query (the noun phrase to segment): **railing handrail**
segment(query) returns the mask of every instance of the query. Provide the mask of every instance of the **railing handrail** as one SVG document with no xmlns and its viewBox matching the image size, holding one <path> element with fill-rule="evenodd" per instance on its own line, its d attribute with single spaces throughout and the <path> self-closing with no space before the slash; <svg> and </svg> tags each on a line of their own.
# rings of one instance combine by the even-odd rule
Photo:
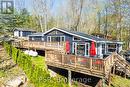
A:
<svg viewBox="0 0 130 87">
<path fill-rule="evenodd" d="M 115 58 L 118 58 L 122 63 L 122 59 L 123 59 L 123 64 L 124 62 L 126 66 L 129 67 L 129 72 L 130 70 L 130 63 L 123 58 L 122 58 L 123 57 L 118 54 L 115 55 L 119 56 Z"/>
</svg>

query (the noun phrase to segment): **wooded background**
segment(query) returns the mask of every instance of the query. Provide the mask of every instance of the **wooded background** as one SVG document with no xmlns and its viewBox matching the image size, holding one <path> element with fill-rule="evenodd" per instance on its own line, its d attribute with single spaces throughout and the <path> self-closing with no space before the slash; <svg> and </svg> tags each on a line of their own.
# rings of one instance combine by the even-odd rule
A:
<svg viewBox="0 0 130 87">
<path fill-rule="evenodd" d="M 101 36 L 105 38 L 110 38 L 108 39 L 123 41 L 124 43 L 124 49 L 128 49 L 129 48 L 130 36 L 130 0 L 103 0 L 102 5 L 100 1 L 101 0 L 65 0 L 58 9 L 54 9 L 54 2 L 55 4 L 56 0 L 31 0 L 32 2 L 32 6 L 31 13 L 25 8 L 21 8 L 24 2 L 22 1 L 24 0 L 20 0 L 19 5 L 19 9 L 17 8 L 19 10 L 15 10 L 14 14 L 7 14 L 5 15 L 1 14 L 0 17 L 0 33 L 3 34 L 7 34 L 8 31 L 11 32 L 17 27 L 33 28 L 39 32 L 44 32 L 54 27 L 62 28 L 66 28 L 74 31 L 78 31 L 83 32 L 89 34 L 97 35 Z M 53 8 L 53 13 L 52 11 Z"/>
</svg>

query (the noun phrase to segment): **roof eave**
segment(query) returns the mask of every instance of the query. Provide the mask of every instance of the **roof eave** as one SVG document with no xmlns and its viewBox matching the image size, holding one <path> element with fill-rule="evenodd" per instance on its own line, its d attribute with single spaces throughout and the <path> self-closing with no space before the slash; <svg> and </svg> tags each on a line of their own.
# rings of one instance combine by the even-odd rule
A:
<svg viewBox="0 0 130 87">
<path fill-rule="evenodd" d="M 44 34 L 46 34 L 53 30 L 55 30 L 55 29 L 69 34 L 75 36 L 79 37 L 90 40 L 91 41 L 97 42 L 98 41 L 88 38 L 78 35 L 74 34 L 70 32 L 68 32 L 59 28 L 53 28 L 51 29 L 50 30 L 45 32 Z"/>
</svg>

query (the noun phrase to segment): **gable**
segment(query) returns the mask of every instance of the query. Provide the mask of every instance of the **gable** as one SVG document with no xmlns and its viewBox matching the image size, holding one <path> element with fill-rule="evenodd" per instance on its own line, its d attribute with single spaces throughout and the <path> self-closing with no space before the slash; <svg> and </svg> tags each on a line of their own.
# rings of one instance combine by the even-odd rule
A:
<svg viewBox="0 0 130 87">
<path fill-rule="evenodd" d="M 84 39 L 85 39 L 96 42 L 96 40 L 90 38 L 84 37 L 75 33 L 72 32 L 72 31 L 61 29 L 57 28 L 53 28 L 49 30 L 44 33 L 44 35 L 46 35 L 54 31 L 58 31 L 64 34 L 66 34 L 78 37 Z"/>
<path fill-rule="evenodd" d="M 65 33 L 55 29 L 45 34 L 46 35 L 61 35 L 65 34 Z"/>
</svg>

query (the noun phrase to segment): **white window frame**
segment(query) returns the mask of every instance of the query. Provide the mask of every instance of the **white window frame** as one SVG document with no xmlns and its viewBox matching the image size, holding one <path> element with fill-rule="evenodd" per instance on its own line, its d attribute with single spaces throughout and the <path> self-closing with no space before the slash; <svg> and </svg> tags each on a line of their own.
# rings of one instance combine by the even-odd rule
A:
<svg viewBox="0 0 130 87">
<path fill-rule="evenodd" d="M 47 42 L 53 42 L 52 41 L 52 37 L 60 37 L 60 42 L 62 42 L 62 37 L 64 37 L 64 42 L 65 40 L 65 36 L 47 36 Z M 50 37 L 50 41 L 49 40 L 48 38 Z"/>
<path fill-rule="evenodd" d="M 88 56 L 91 54 L 89 52 L 90 48 L 90 43 L 85 43 L 85 56 Z M 87 48 L 87 44 L 88 46 L 88 55 L 86 53 L 87 49 L 86 51 Z"/>
<path fill-rule="evenodd" d="M 75 45 L 77 49 L 77 43 L 75 42 L 73 42 L 72 50 L 73 54 L 75 49 L 74 46 Z M 76 49 L 75 55 L 77 55 L 77 51 Z"/>
<path fill-rule="evenodd" d="M 85 56 L 89 57 L 90 56 L 89 52 L 90 48 L 90 43 L 86 43 L 82 44 L 75 42 L 73 42 L 72 51 L 73 54 L 76 47 L 77 48 L 77 46 L 78 44 L 83 45 L 85 45 Z M 87 44 L 88 46 L 88 55 L 86 54 L 87 48 Z M 75 55 L 77 55 L 77 50 L 75 51 Z M 74 49 L 74 45 L 75 43 L 75 48 Z"/>
<path fill-rule="evenodd" d="M 65 36 L 61 36 L 60 37 L 60 42 L 62 42 L 62 38 L 63 37 L 64 37 L 64 41 L 63 42 L 65 42 Z"/>
<path fill-rule="evenodd" d="M 44 41 L 44 37 L 41 37 L 41 40 Z"/>
<path fill-rule="evenodd" d="M 51 36 L 47 36 L 47 42 L 52 42 L 51 41 Z M 49 40 L 50 37 L 50 41 Z"/>
<path fill-rule="evenodd" d="M 102 52 L 103 52 L 103 45 L 106 47 L 104 48 L 105 50 L 104 54 L 106 54 L 106 48 L 107 50 L 106 43 L 102 43 Z M 103 54 L 103 53 L 102 53 L 102 54 Z"/>
</svg>

